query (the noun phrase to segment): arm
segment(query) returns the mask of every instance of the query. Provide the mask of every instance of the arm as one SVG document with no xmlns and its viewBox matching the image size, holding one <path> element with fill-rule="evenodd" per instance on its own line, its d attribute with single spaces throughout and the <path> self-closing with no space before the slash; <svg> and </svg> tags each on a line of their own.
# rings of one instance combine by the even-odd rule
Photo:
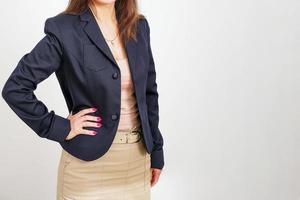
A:
<svg viewBox="0 0 300 200">
<path fill-rule="evenodd" d="M 44 32 L 46 34 L 31 51 L 23 56 L 7 80 L 2 90 L 2 96 L 9 106 L 18 116 L 22 120 L 38 135 L 43 138 L 46 138 L 54 141 L 61 142 L 67 137 L 71 129 L 70 124 L 68 119 L 55 114 L 55 113 L 52 109 L 49 113 L 45 104 L 37 99 L 34 92 L 38 84 L 48 77 L 55 71 L 59 69 L 62 58 L 62 44 L 59 40 L 59 31 L 55 24 L 49 18 L 45 22 Z"/>
<path fill-rule="evenodd" d="M 153 139 L 154 141 L 154 146 L 153 150 L 151 154 L 151 168 L 155 168 L 162 169 L 164 165 L 163 139 L 163 138 L 158 126 L 159 124 L 159 110 L 158 99 L 159 95 L 157 91 L 156 74 L 155 65 L 153 57 L 151 48 L 150 35 L 150 29 L 148 23 L 146 19 L 146 28 L 148 39 L 148 45 L 149 59 L 150 57 L 149 64 L 149 68 L 147 80 L 146 99 L 148 111 L 149 122 Z"/>
</svg>

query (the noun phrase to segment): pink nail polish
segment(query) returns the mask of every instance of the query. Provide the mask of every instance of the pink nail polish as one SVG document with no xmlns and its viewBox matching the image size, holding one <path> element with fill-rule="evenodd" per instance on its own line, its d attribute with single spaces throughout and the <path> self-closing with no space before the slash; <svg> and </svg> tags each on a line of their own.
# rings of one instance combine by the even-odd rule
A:
<svg viewBox="0 0 300 200">
<path fill-rule="evenodd" d="M 98 133 L 95 131 L 93 131 L 93 135 L 96 135 Z"/>
<path fill-rule="evenodd" d="M 100 123 L 97 123 L 97 126 L 100 126 Z"/>
<path fill-rule="evenodd" d="M 96 108 L 91 109 L 94 111 L 95 111 L 98 109 Z"/>
<path fill-rule="evenodd" d="M 100 121 L 102 119 L 99 117 L 97 117 L 97 121 Z"/>
</svg>

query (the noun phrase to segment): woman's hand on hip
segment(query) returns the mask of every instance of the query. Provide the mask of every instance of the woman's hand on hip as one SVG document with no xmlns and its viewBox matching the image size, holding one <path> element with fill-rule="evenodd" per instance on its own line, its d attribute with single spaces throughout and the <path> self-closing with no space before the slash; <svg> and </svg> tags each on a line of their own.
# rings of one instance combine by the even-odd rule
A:
<svg viewBox="0 0 300 200">
<path fill-rule="evenodd" d="M 98 121 L 101 121 L 101 118 L 99 117 L 88 115 L 86 114 L 93 112 L 94 112 L 98 109 L 94 108 L 88 108 L 80 111 L 74 115 L 70 114 L 67 118 L 70 120 L 71 130 L 69 134 L 66 138 L 66 140 L 69 140 L 80 134 L 92 135 L 96 135 L 96 133 L 95 131 L 83 129 L 83 127 L 100 127 L 103 125 Z"/>
</svg>

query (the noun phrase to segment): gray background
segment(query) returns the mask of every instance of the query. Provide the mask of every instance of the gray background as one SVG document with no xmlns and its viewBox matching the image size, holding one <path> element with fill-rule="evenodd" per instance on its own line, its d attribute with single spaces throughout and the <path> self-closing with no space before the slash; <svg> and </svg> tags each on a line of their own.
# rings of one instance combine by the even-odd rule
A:
<svg viewBox="0 0 300 200">
<path fill-rule="evenodd" d="M 202 1 L 192 0 L 178 1 L 140 0 L 140 11 L 146 15 L 150 24 L 152 48 L 156 65 L 160 108 L 160 128 L 165 140 L 165 167 L 157 184 L 152 190 L 152 199 L 167 200 L 300 200 L 300 66 L 300 0 L 212 0 Z M 2 136 L 0 142 L 1 161 L 0 180 L 0 199 L 13 200 L 55 199 L 57 169 L 61 150 L 59 144 L 40 138 L 15 115 L 1 98 L 0 104 Z M 44 36 L 43 30 L 45 19 L 63 10 L 68 1 L 16 0 L 2 3 L 0 40 L 1 64 L 1 87 L 20 59 Z M 68 116 L 67 108 L 55 76 L 51 75 L 48 79 L 41 83 L 35 93 L 50 109 L 62 116 Z"/>
</svg>

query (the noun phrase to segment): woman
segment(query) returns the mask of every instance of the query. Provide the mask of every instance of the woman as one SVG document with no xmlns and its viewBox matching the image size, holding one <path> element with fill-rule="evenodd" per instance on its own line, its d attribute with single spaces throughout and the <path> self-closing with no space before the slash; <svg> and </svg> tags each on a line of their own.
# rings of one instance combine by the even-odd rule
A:
<svg viewBox="0 0 300 200">
<path fill-rule="evenodd" d="M 66 11 L 46 20 L 44 30 L 46 35 L 33 49 L 30 53 L 24 55 L 6 82 L 2 91 L 2 96 L 8 104 L 19 117 L 41 137 L 58 142 L 62 147 L 62 151 L 57 180 L 57 199 L 69 199 L 84 200 L 103 199 L 107 200 L 114 199 L 150 199 L 150 187 L 157 183 L 164 164 L 163 147 L 163 138 L 158 127 L 158 97 L 155 67 L 151 50 L 150 39 L 150 29 L 146 18 L 137 12 L 137 4 L 135 0 L 71 0 Z M 52 109 L 49 113 L 45 104 L 37 99 L 33 92 L 39 83 L 48 77 L 55 72 L 66 101 L 70 114 L 67 118 L 57 115 Z"/>
</svg>

